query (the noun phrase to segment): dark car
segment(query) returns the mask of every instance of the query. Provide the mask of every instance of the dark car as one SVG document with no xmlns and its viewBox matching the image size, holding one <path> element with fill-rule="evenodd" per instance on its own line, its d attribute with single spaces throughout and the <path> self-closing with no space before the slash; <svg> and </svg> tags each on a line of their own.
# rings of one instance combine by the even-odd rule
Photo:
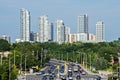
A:
<svg viewBox="0 0 120 80">
<path fill-rule="evenodd" d="M 101 76 L 97 75 L 95 75 L 96 80 L 101 80 Z"/>
<path fill-rule="evenodd" d="M 51 74 L 55 79 L 56 75 L 55 73 L 54 73 Z"/>
<path fill-rule="evenodd" d="M 72 72 L 68 72 L 68 77 L 73 75 Z"/>
<path fill-rule="evenodd" d="M 42 80 L 47 80 L 47 76 L 43 75 L 45 76 L 42 76 Z"/>
<path fill-rule="evenodd" d="M 49 75 L 49 80 L 54 80 L 54 79 L 53 75 Z"/>
<path fill-rule="evenodd" d="M 48 71 L 48 72 L 50 75 L 52 71 L 51 70 L 50 68 Z"/>
<path fill-rule="evenodd" d="M 76 79 L 81 79 L 80 73 L 77 73 L 76 75 Z"/>
</svg>

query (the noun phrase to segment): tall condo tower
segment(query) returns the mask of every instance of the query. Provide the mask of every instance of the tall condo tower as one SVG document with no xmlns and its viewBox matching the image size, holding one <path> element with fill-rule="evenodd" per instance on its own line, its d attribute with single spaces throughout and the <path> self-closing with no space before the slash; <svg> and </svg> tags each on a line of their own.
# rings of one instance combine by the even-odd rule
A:
<svg viewBox="0 0 120 80">
<path fill-rule="evenodd" d="M 79 16 L 78 17 L 78 30 L 77 28 L 78 32 L 79 33 L 88 33 L 88 16 L 86 15 L 81 15 Z"/>
<path fill-rule="evenodd" d="M 57 43 L 62 44 L 64 41 L 65 43 L 65 26 L 63 20 L 56 20 L 56 42 L 59 42 Z"/>
<path fill-rule="evenodd" d="M 101 21 L 100 21 L 96 23 L 96 41 L 99 42 L 103 42 L 104 40 L 104 23 Z"/>
<path fill-rule="evenodd" d="M 53 40 L 53 35 L 52 37 L 53 33 L 53 24 L 49 23 L 48 18 L 48 16 L 46 15 L 42 16 L 40 16 L 39 19 L 39 42 L 44 43 L 42 42 L 47 42 Z"/>
<path fill-rule="evenodd" d="M 30 12 L 27 10 L 23 8 L 20 10 L 20 36 L 21 40 L 26 41 L 30 41 Z"/>
</svg>

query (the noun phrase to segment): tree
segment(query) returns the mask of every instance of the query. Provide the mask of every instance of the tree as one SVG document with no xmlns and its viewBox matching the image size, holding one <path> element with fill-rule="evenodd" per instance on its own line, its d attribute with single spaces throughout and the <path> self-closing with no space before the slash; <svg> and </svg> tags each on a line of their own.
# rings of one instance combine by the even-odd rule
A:
<svg viewBox="0 0 120 80">
<path fill-rule="evenodd" d="M 10 44 L 8 43 L 9 42 L 3 39 L 0 39 L 0 51 L 2 52 L 11 50 L 10 49 Z"/>
</svg>

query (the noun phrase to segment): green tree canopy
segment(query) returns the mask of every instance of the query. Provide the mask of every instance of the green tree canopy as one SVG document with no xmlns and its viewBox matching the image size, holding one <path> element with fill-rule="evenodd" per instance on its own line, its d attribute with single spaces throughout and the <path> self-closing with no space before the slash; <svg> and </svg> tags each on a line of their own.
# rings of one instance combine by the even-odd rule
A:
<svg viewBox="0 0 120 80">
<path fill-rule="evenodd" d="M 3 39 L 0 39 L 0 51 L 9 51 L 10 49 L 10 44 L 8 43 L 9 42 Z"/>
</svg>

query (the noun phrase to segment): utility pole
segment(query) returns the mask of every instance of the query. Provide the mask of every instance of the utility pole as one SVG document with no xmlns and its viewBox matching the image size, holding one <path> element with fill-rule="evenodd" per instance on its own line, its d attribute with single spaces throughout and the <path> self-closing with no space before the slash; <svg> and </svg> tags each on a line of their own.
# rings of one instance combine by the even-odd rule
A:
<svg viewBox="0 0 120 80">
<path fill-rule="evenodd" d="M 37 61 L 38 59 L 38 49 L 37 51 Z"/>
<path fill-rule="evenodd" d="M 86 70 L 87 68 L 87 62 L 88 64 L 87 59 L 87 52 L 86 55 Z"/>
<path fill-rule="evenodd" d="M 43 49 L 42 47 L 41 54 L 41 68 L 42 66 L 42 53 Z"/>
<path fill-rule="evenodd" d="M 60 52 L 59 54 L 59 61 L 60 59 Z"/>
<path fill-rule="evenodd" d="M 81 65 L 83 61 L 82 60 L 82 52 L 81 55 Z"/>
<path fill-rule="evenodd" d="M 1 55 L 1 66 L 2 64 L 2 53 Z"/>
<path fill-rule="evenodd" d="M 91 53 L 90 55 L 90 72 L 91 70 Z"/>
<path fill-rule="evenodd" d="M 21 52 L 21 57 L 20 66 L 21 70 L 20 68 L 20 75 L 22 72 L 22 54 Z"/>
<path fill-rule="evenodd" d="M 68 60 L 68 51 L 67 53 L 67 62 Z"/>
<path fill-rule="evenodd" d="M 74 52 L 73 50 L 72 57 L 74 63 Z"/>
<path fill-rule="evenodd" d="M 25 80 L 26 78 L 26 54 L 25 56 Z"/>
<path fill-rule="evenodd" d="M 118 53 L 119 58 L 118 56 L 119 62 L 118 73 L 118 80 L 120 80 L 120 53 Z"/>
<path fill-rule="evenodd" d="M 10 56 L 9 58 L 9 80 L 10 80 Z"/>
<path fill-rule="evenodd" d="M 15 66 L 15 49 L 14 51 L 14 68 Z"/>
<path fill-rule="evenodd" d="M 63 52 L 62 54 L 62 61 L 63 59 Z"/>
</svg>

